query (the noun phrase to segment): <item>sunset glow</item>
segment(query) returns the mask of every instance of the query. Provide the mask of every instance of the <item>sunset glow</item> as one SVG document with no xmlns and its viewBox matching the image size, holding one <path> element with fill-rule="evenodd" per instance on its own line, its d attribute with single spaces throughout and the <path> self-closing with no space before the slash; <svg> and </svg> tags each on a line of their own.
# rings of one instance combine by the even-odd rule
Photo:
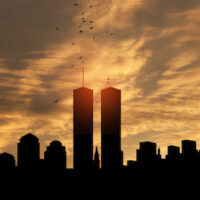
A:
<svg viewBox="0 0 200 200">
<path fill-rule="evenodd" d="M 200 1 L 194 0 L 150 0 L 78 0 L 78 6 L 74 6 L 75 0 L 20 0 L 16 1 L 8 0 L 0 0 L 0 86 L 0 152 L 5 151 L 16 155 L 16 144 L 21 136 L 32 131 L 40 140 L 42 158 L 45 147 L 54 139 L 60 140 L 66 148 L 68 156 L 68 167 L 72 167 L 73 143 L 73 90 L 82 87 L 82 68 L 85 68 L 85 86 L 94 91 L 94 147 L 100 147 L 100 124 L 101 88 L 114 87 L 121 90 L 122 106 L 122 149 L 124 153 L 124 163 L 130 159 L 135 159 L 135 151 L 141 141 L 155 141 L 161 149 L 161 153 L 164 158 L 167 151 L 167 145 L 180 145 L 182 139 L 200 140 L 200 76 L 200 38 L 199 34 L 200 28 L 199 24 L 200 18 Z"/>
</svg>

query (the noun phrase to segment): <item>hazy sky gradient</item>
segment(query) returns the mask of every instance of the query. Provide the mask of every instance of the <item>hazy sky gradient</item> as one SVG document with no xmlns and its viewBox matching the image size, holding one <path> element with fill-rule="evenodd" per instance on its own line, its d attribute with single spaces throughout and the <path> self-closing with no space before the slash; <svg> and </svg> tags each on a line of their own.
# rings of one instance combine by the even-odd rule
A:
<svg viewBox="0 0 200 200">
<path fill-rule="evenodd" d="M 81 75 L 82 67 L 85 67 L 85 85 L 94 90 L 94 146 L 100 146 L 100 90 L 108 86 L 106 78 L 110 78 L 110 85 L 122 90 L 122 148 L 124 152 L 124 160 L 135 159 L 135 152 L 139 142 L 149 140 L 157 142 L 163 156 L 165 155 L 169 144 L 180 145 L 181 139 L 191 139 L 200 140 L 200 54 L 200 0 L 84 0 L 80 1 L 70 0 L 0 0 L 0 128 L 0 151 L 16 154 L 16 144 L 21 136 L 31 131 L 39 137 L 41 145 L 41 157 L 47 145 L 54 139 L 61 140 L 66 147 L 68 155 L 68 167 L 72 167 L 72 138 L 73 134 L 72 113 L 72 90 L 81 86 Z M 57 104 L 53 103 L 57 99 L 59 100 Z M 82 22 L 82 16 L 86 22 Z M 78 2 L 78 6 L 73 5 Z M 83 29 L 83 33 L 78 32 Z"/>
</svg>

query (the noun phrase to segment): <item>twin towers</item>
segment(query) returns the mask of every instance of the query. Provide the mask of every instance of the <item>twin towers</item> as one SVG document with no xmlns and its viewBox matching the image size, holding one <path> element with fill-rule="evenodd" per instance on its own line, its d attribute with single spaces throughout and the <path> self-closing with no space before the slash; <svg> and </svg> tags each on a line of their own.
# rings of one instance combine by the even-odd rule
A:
<svg viewBox="0 0 200 200">
<path fill-rule="evenodd" d="M 120 168 L 123 164 L 123 153 L 121 150 L 121 91 L 112 87 L 101 90 L 101 169 Z M 73 128 L 74 132 L 73 136 L 74 146 L 74 169 L 80 170 L 83 169 L 88 169 L 92 168 L 94 163 L 93 158 L 93 90 L 83 87 L 73 90 Z"/>
</svg>

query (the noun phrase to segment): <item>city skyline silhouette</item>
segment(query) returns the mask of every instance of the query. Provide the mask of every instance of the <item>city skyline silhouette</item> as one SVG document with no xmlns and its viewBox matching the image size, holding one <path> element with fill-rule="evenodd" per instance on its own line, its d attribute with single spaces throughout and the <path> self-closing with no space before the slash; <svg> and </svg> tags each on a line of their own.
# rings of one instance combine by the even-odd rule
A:
<svg viewBox="0 0 200 200">
<path fill-rule="evenodd" d="M 51 198 L 55 195 L 56 199 L 79 198 L 106 199 L 124 198 L 141 199 L 145 196 L 152 199 L 174 198 L 177 192 L 179 199 L 188 192 L 191 200 L 194 193 L 199 191 L 198 186 L 200 166 L 200 55 L 200 25 L 200 0 L 194 0 L 85 0 L 0 0 L 0 162 L 0 179 L 4 186 L 0 192 L 6 192 L 6 200 L 12 194 L 18 199 L 40 198 L 49 199 L 48 194 Z"/>
<path fill-rule="evenodd" d="M 47 144 L 53 140 L 59 140 L 68 149 L 68 160 L 67 164 L 68 168 L 73 168 L 73 105 L 73 89 L 82 87 L 84 81 L 85 86 L 93 90 L 93 111 L 94 122 L 93 130 L 94 154 L 96 145 L 101 159 L 101 130 L 100 115 L 101 89 L 112 86 L 122 91 L 121 108 L 122 124 L 121 147 L 123 151 L 124 164 L 129 160 L 136 160 L 136 151 L 141 141 L 152 141 L 158 143 L 163 159 L 167 152 L 167 145 L 173 145 L 180 146 L 180 141 L 184 139 L 199 141 L 200 137 L 198 133 L 200 129 L 199 117 L 200 113 L 199 104 L 200 96 L 199 83 L 199 33 L 198 14 L 200 10 L 200 2 L 196 0 L 153 0 L 153 4 L 146 0 L 121 1 L 107 0 L 102 2 L 97 0 L 80 1 L 70 0 L 57 2 L 53 0 L 43 1 L 38 0 L 32 1 L 17 0 L 17 1 L 1 0 L 0 27 L 0 120 L 0 151 L 9 153 L 17 157 L 16 144 L 21 136 L 30 131 L 40 138 L 41 152 L 45 151 Z M 83 67 L 85 72 L 83 82 Z"/>
<path fill-rule="evenodd" d="M 160 149 L 155 142 L 147 141 L 140 142 L 139 147 L 136 151 L 136 160 L 128 160 L 124 166 L 123 157 L 123 149 L 121 149 L 121 91 L 113 87 L 109 87 L 102 90 L 101 96 L 101 160 L 97 146 L 94 154 L 93 151 L 94 148 L 93 143 L 93 90 L 84 87 L 73 90 L 74 103 L 73 107 L 74 127 L 73 133 L 74 137 L 74 150 L 73 154 L 74 158 L 74 166 L 73 171 L 81 173 L 103 170 L 104 171 L 114 171 L 129 170 L 135 171 L 145 169 L 155 169 L 159 170 L 163 169 L 168 170 L 185 168 L 197 169 L 200 165 L 200 152 L 197 148 L 196 141 L 186 139 L 181 141 L 182 142 L 181 151 L 179 146 L 170 145 L 168 147 L 168 154 L 163 158 L 162 158 Z M 43 159 L 40 158 L 40 145 L 39 138 L 32 133 L 28 133 L 21 137 L 17 145 L 17 162 L 13 155 L 5 152 L 0 154 L 0 169 L 4 171 L 10 171 L 17 168 L 23 171 L 31 170 L 36 171 L 64 171 L 71 168 L 67 168 L 67 147 L 62 146 L 61 142 L 57 140 L 52 141 L 46 148 Z"/>
</svg>

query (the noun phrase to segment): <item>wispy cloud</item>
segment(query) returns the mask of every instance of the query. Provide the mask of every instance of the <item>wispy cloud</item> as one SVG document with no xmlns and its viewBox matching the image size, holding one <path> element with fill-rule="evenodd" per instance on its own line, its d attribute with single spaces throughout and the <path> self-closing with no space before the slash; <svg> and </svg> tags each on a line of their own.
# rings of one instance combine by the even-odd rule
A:
<svg viewBox="0 0 200 200">
<path fill-rule="evenodd" d="M 158 142 L 162 149 L 163 153 L 166 153 L 166 146 L 171 143 L 178 144 L 182 138 L 198 139 L 200 109 L 199 104 L 200 95 L 198 87 L 200 83 L 199 75 L 199 48 L 200 44 L 199 27 L 200 2 L 193 0 L 150 0 L 120 1 L 122 0 L 79 1 L 79 6 L 74 7 L 74 1 L 54 0 L 19 0 L 15 2 L 8 0 L 0 0 L 0 30 L 1 34 L 0 41 L 0 110 L 1 114 L 0 123 L 1 129 L 0 134 L 1 138 L 0 145 L 1 151 L 8 151 L 16 154 L 15 144 L 22 135 L 28 132 L 34 132 L 40 139 L 43 151 L 46 145 L 53 139 L 60 139 L 69 151 L 70 160 L 72 155 L 72 90 L 81 86 L 81 69 L 85 66 L 86 85 L 95 91 L 94 118 L 95 145 L 100 145 L 100 89 L 107 86 L 106 79 L 110 77 L 110 85 L 122 89 L 122 134 L 125 159 L 135 159 L 135 149 L 140 141 L 151 140 Z M 53 102 L 58 98 L 58 103 Z M 71 160 L 68 165 L 72 166 Z"/>
</svg>

